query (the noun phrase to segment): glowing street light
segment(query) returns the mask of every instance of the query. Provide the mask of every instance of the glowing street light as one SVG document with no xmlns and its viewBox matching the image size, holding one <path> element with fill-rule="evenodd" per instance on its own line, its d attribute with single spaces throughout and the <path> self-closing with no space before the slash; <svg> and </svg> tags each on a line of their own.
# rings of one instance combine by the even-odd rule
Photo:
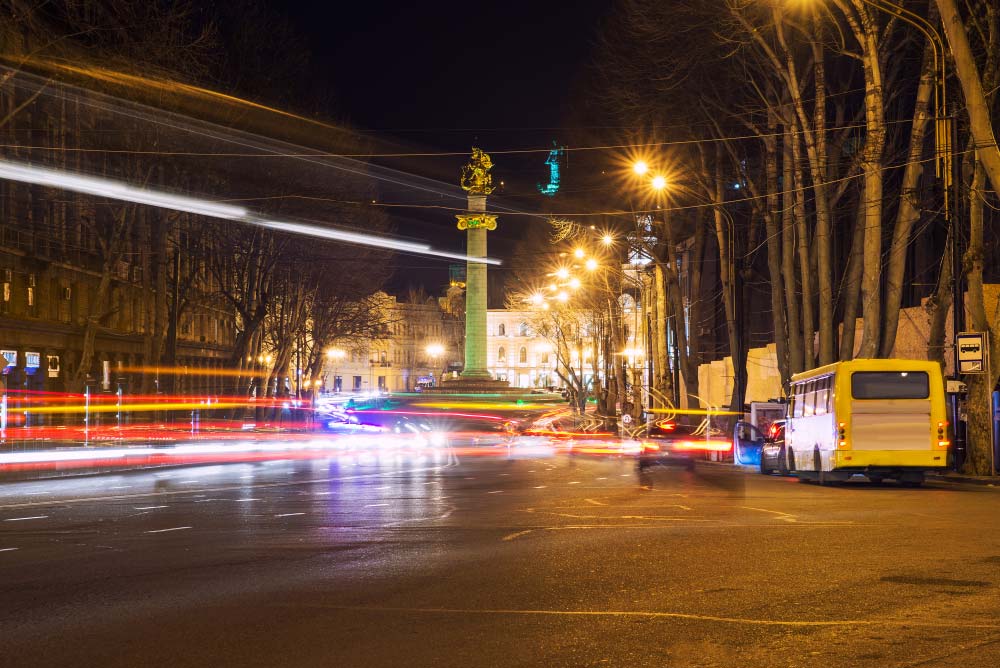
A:
<svg viewBox="0 0 1000 668">
<path fill-rule="evenodd" d="M 648 172 L 649 168 L 647 163 L 642 160 L 637 160 L 633 165 L 633 169 L 634 173 L 640 176 L 644 175 Z"/>
<path fill-rule="evenodd" d="M 581 248 L 577 248 L 574 252 L 574 256 L 579 259 L 581 259 L 585 257 L 585 251 Z"/>
<path fill-rule="evenodd" d="M 575 277 L 573 277 L 569 282 L 569 287 L 574 290 L 578 289 L 580 287 L 581 283 L 579 279 Z"/>
<path fill-rule="evenodd" d="M 602 237 L 602 241 L 604 245 L 609 246 L 613 244 L 614 242 L 614 238 L 610 235 L 607 234 Z"/>
<path fill-rule="evenodd" d="M 666 188 L 667 184 L 666 178 L 661 175 L 656 175 L 652 180 L 651 185 L 653 189 L 657 191 L 661 191 Z"/>
<path fill-rule="evenodd" d="M 596 259 L 591 258 L 586 261 L 585 266 L 587 270 L 592 271 L 596 270 L 598 267 L 598 263 Z"/>
<path fill-rule="evenodd" d="M 531 302 L 537 305 L 539 305 L 543 303 L 545 299 L 544 295 L 539 292 L 533 294 L 530 299 Z"/>
<path fill-rule="evenodd" d="M 569 276 L 569 271 L 566 267 L 561 267 L 555 272 L 555 276 L 561 279 L 567 279 Z"/>
<path fill-rule="evenodd" d="M 569 294 L 565 291 L 560 291 L 556 296 L 557 300 L 563 303 L 567 302 L 569 298 Z"/>
<path fill-rule="evenodd" d="M 440 344 L 429 344 L 426 349 L 427 354 L 433 358 L 440 357 L 444 352 L 444 346 Z"/>
<path fill-rule="evenodd" d="M 339 349 L 331 348 L 326 351 L 326 357 L 331 360 L 335 360 L 344 359 L 346 356 L 346 351 Z"/>
</svg>

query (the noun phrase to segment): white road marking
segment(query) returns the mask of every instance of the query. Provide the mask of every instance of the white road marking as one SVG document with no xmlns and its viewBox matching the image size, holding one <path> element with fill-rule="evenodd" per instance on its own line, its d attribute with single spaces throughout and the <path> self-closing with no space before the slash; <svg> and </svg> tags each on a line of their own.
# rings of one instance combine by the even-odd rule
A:
<svg viewBox="0 0 1000 668">
<path fill-rule="evenodd" d="M 4 520 L 5 522 L 22 521 L 48 518 L 50 516 L 44 515 L 42 516 L 31 516 L 15 518 L 8 518 Z"/>
<path fill-rule="evenodd" d="M 598 506 L 605 506 L 608 504 L 600 502 L 593 499 L 588 498 L 584 500 L 586 501 L 585 502 Z"/>
<path fill-rule="evenodd" d="M 38 492 L 29 492 L 25 494 L 27 495 L 47 495 L 53 493 L 50 491 L 40 491 Z"/>
<path fill-rule="evenodd" d="M 233 500 L 236 502 L 246 502 L 257 501 L 262 500 L 259 498 L 239 498 L 241 499 L 237 499 Z"/>
<path fill-rule="evenodd" d="M 380 613 L 393 612 L 405 614 L 454 615 L 465 617 L 472 615 L 507 616 L 603 617 L 610 618 L 655 618 L 678 619 L 723 624 L 784 627 L 876 627 L 884 626 L 901 627 L 976 629 L 995 630 L 1000 629 L 1000 624 L 992 621 L 977 623 L 952 622 L 934 619 L 835 619 L 827 620 L 811 619 L 787 620 L 763 618 L 728 617 L 690 613 L 662 611 L 594 610 L 497 609 L 453 608 L 412 608 L 381 606 L 350 606 L 315 603 L 310 607 L 358 612 Z"/>
<path fill-rule="evenodd" d="M 386 503 L 381 503 L 377 504 L 370 504 L 363 506 L 367 508 L 376 507 L 382 507 L 389 506 L 392 504 Z"/>
<path fill-rule="evenodd" d="M 19 549 L 20 548 L 12 547 L 10 548 L 0 548 L 0 552 L 4 552 L 15 551 Z"/>
<path fill-rule="evenodd" d="M 600 480 L 605 480 L 608 478 L 604 477 L 598 477 L 595 479 Z"/>
<path fill-rule="evenodd" d="M 107 489 L 128 489 L 132 487 L 131 485 L 125 485 L 123 486 L 112 486 Z"/>
<path fill-rule="evenodd" d="M 570 481 L 572 482 L 567 483 L 571 485 L 580 484 L 580 482 L 578 481 Z"/>
<path fill-rule="evenodd" d="M 179 484 L 189 484 L 201 482 L 198 480 L 185 480 L 183 481 L 178 481 Z"/>
<path fill-rule="evenodd" d="M 534 529 L 525 530 L 509 534 L 501 538 L 502 541 L 510 541 L 515 539 L 521 536 L 531 533 Z"/>
<path fill-rule="evenodd" d="M 546 485 L 540 485 L 533 488 L 538 489 L 543 489 L 547 487 Z"/>
<path fill-rule="evenodd" d="M 486 493 L 491 494 L 503 493 L 503 490 L 497 490 L 488 492 Z"/>
<path fill-rule="evenodd" d="M 176 531 L 190 529 L 193 527 L 189 526 L 182 526 L 180 527 L 176 527 L 158 530 L 152 530 L 146 531 L 143 533 L 159 533 Z"/>
<path fill-rule="evenodd" d="M 155 505 L 157 506 L 152 506 L 134 507 L 135 510 L 147 510 L 167 508 L 169 506 L 165 505 Z"/>
<path fill-rule="evenodd" d="M 305 514 L 304 512 L 296 512 L 294 513 L 290 513 L 278 514 L 274 516 L 277 518 L 306 515 Z"/>
</svg>

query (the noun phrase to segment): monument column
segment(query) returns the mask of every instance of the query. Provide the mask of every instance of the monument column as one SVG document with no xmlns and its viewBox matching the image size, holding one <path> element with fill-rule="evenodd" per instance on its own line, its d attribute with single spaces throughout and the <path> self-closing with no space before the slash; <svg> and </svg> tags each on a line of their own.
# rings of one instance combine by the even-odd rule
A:
<svg viewBox="0 0 1000 668">
<path fill-rule="evenodd" d="M 487 265 L 476 258 L 487 258 L 487 231 L 496 229 L 496 216 L 485 213 L 487 197 L 493 190 L 491 173 L 492 163 L 489 156 L 477 148 L 473 148 L 471 162 L 463 168 L 461 185 L 469 193 L 467 213 L 457 215 L 458 229 L 467 231 L 466 312 L 465 351 L 464 369 L 461 375 L 463 379 L 478 380 L 491 378 L 487 366 Z"/>
</svg>

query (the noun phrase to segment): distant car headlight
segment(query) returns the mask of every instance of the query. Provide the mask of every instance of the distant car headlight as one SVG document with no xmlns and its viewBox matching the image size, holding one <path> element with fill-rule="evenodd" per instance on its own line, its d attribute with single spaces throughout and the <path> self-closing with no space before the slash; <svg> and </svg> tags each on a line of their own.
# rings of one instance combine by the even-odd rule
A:
<svg viewBox="0 0 1000 668">
<path fill-rule="evenodd" d="M 442 447 L 447 445 L 447 435 L 439 432 L 434 432 L 429 435 L 429 441 L 431 446 L 438 447 Z"/>
</svg>

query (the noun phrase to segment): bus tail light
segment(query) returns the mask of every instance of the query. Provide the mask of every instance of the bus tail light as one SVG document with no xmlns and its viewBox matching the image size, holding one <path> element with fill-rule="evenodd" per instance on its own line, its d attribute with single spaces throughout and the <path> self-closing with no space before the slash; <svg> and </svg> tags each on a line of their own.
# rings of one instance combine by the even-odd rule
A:
<svg viewBox="0 0 1000 668">
<path fill-rule="evenodd" d="M 938 447 L 942 448 L 946 448 L 950 446 L 950 441 L 948 440 L 939 440 L 938 443 Z"/>
<path fill-rule="evenodd" d="M 939 441 L 939 445 L 941 445 L 941 441 L 943 441 L 945 433 L 945 428 L 948 423 L 944 421 L 939 421 L 937 424 L 937 433 Z M 947 445 L 947 441 L 944 441 L 946 445 Z"/>
</svg>

